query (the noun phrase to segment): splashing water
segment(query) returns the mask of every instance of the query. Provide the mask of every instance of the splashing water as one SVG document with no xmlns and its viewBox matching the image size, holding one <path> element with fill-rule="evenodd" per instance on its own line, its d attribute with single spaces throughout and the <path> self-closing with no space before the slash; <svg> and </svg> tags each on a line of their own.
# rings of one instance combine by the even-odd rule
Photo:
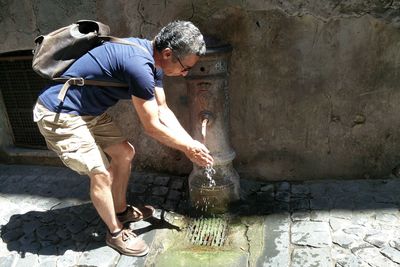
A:
<svg viewBox="0 0 400 267">
<path fill-rule="evenodd" d="M 209 184 L 208 182 L 208 187 L 212 187 L 216 185 L 216 183 L 212 176 L 216 173 L 215 169 L 210 165 L 207 165 L 204 170 L 204 174 L 208 180 Z"/>
</svg>

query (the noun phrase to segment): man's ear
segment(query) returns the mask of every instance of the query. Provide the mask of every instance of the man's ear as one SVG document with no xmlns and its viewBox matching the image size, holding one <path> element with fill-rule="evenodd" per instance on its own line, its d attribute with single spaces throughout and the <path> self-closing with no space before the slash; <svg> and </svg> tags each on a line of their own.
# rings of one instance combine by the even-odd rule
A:
<svg viewBox="0 0 400 267">
<path fill-rule="evenodd" d="M 166 48 L 162 50 L 162 56 L 164 60 L 166 60 L 172 57 L 173 56 L 172 49 L 170 48 Z"/>
</svg>

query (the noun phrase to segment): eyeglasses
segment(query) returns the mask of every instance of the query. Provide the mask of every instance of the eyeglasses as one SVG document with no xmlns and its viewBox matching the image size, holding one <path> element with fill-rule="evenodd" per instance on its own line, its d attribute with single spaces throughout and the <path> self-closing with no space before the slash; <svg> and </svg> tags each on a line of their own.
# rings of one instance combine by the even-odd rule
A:
<svg viewBox="0 0 400 267">
<path fill-rule="evenodd" d="M 187 66 L 184 66 L 181 61 L 179 57 L 173 53 L 174 56 L 178 61 L 182 68 L 182 72 L 186 72 L 191 71 L 189 70 L 193 67 L 189 66 L 191 67 Z"/>
</svg>

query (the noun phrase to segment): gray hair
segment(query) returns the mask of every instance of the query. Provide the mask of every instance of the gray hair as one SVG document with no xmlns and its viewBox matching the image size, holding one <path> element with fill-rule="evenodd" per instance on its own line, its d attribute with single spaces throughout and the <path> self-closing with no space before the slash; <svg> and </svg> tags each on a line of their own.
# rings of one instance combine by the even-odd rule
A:
<svg viewBox="0 0 400 267">
<path fill-rule="evenodd" d="M 193 23 L 186 21 L 174 21 L 165 26 L 156 36 L 154 41 L 155 43 L 155 47 L 160 53 L 164 48 L 169 48 L 173 50 L 175 55 L 182 58 L 186 56 L 191 54 L 195 54 L 199 56 L 204 55 L 206 51 L 206 46 L 204 41 L 203 36 L 197 27 L 193 25 Z"/>
</svg>

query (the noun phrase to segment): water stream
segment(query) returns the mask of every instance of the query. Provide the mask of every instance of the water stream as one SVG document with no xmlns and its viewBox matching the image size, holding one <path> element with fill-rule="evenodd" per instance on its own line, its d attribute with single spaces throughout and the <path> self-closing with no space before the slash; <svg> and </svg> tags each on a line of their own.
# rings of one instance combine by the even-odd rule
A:
<svg viewBox="0 0 400 267">
<path fill-rule="evenodd" d="M 206 166 L 204 170 L 204 174 L 206 177 L 208 181 L 208 187 L 212 187 L 216 186 L 216 183 L 214 179 L 213 180 L 213 176 L 216 172 L 214 168 L 210 165 Z"/>
<path fill-rule="evenodd" d="M 212 187 L 216 186 L 216 183 L 214 179 L 213 180 L 213 176 L 216 172 L 212 165 L 207 165 L 204 170 L 204 174 L 206 177 L 208 181 L 208 187 Z M 204 118 L 202 122 L 201 128 L 201 132 L 203 144 L 207 143 L 206 142 L 206 137 L 207 125 L 209 121 L 208 118 Z"/>
</svg>

